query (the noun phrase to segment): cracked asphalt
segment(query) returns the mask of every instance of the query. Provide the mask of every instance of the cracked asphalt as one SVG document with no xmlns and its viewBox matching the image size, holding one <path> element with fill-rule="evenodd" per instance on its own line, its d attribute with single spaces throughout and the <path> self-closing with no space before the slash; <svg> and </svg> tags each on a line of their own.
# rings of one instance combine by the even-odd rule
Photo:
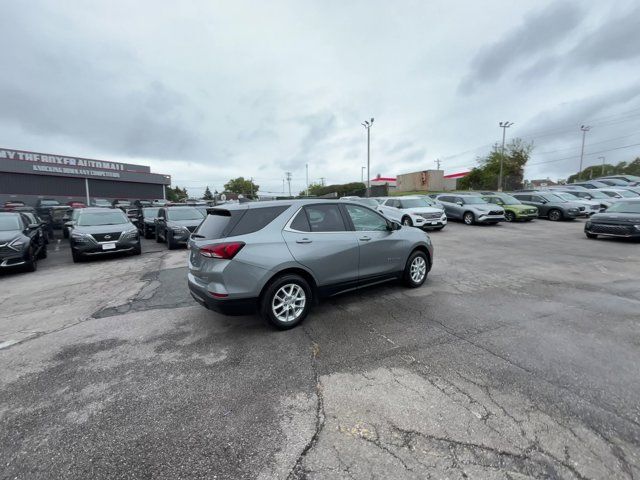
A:
<svg viewBox="0 0 640 480">
<path fill-rule="evenodd" d="M 205 310 L 189 298 L 185 281 L 186 250 L 169 252 L 161 245 L 145 241 L 143 255 L 72 264 L 64 243 L 57 244 L 36 273 L 0 275 L 0 479 L 148 479 L 204 478 L 359 479 L 485 478 L 492 479 L 640 479 L 640 244 L 616 240 L 588 241 L 582 232 L 583 220 L 561 224 L 538 220 L 528 224 L 468 227 L 456 222 L 431 235 L 436 249 L 435 265 L 423 289 L 411 290 L 389 284 L 321 302 L 301 327 L 279 333 L 255 317 L 225 317 Z"/>
</svg>

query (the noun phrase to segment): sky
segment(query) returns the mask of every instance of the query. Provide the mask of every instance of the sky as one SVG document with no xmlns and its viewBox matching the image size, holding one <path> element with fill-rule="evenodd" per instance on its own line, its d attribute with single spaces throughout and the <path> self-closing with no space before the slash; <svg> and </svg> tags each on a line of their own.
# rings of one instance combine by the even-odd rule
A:
<svg viewBox="0 0 640 480">
<path fill-rule="evenodd" d="M 186 1 L 35 1 L 1 3 L 0 14 L 3 46 L 0 50 L 0 147 L 149 165 L 154 172 L 172 175 L 173 185 L 186 186 L 191 195 L 200 196 L 207 185 L 220 191 L 231 177 L 252 177 L 263 193 L 282 193 L 285 172 L 292 172 L 291 190 L 295 193 L 305 189 L 307 164 L 310 182 L 341 183 L 361 180 L 367 156 L 366 131 L 361 122 L 375 117 L 371 132 L 371 175 L 388 176 L 434 168 L 438 158 L 446 174 L 470 168 L 502 138 L 499 121 L 515 122 L 507 131 L 507 140 L 517 136 L 535 145 L 525 178 L 565 178 L 579 169 L 583 125 L 592 126 L 586 136 L 584 166 L 631 160 L 640 154 L 640 4 L 632 0 L 600 1 L 405 1 Z"/>
</svg>

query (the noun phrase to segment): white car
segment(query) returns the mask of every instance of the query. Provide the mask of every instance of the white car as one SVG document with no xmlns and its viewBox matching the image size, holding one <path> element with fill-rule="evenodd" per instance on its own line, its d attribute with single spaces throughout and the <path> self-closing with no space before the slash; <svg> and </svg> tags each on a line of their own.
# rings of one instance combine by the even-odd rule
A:
<svg viewBox="0 0 640 480">
<path fill-rule="evenodd" d="M 387 199 L 383 198 L 366 198 L 351 196 L 342 197 L 342 200 L 347 200 L 359 203 L 367 206 L 377 211 L 390 220 L 407 225 L 414 226 L 418 228 L 425 228 L 427 225 L 427 221 L 422 215 L 411 213 L 405 213 L 404 216 L 408 217 L 411 223 L 403 223 L 403 213 L 396 209 L 386 208 L 381 204 Z"/>
<path fill-rule="evenodd" d="M 632 198 L 638 198 L 640 195 L 639 193 L 626 189 L 620 188 L 610 188 L 600 188 L 596 190 L 602 192 L 611 197 L 615 199 Z"/>
<path fill-rule="evenodd" d="M 383 201 L 378 207 L 378 211 L 392 220 L 398 221 L 403 225 L 436 230 L 440 230 L 446 226 L 447 222 L 447 216 L 442 208 L 433 206 L 423 198 L 418 196 L 405 196 L 401 197 L 390 197 L 383 199 Z M 416 216 L 425 221 L 415 221 Z"/>
<path fill-rule="evenodd" d="M 595 213 L 599 213 L 602 209 L 600 202 L 593 200 L 589 200 L 578 196 L 572 193 L 568 192 L 564 192 L 553 190 L 553 194 L 565 200 L 583 205 L 586 208 L 582 214 L 587 217 L 589 217 Z"/>
</svg>

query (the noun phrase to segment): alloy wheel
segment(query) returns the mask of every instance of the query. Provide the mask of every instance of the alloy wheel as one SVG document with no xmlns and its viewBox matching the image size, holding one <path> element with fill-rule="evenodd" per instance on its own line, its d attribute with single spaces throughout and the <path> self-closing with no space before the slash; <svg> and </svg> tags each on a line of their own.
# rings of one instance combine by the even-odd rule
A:
<svg viewBox="0 0 640 480">
<path fill-rule="evenodd" d="M 418 284 L 422 282 L 426 274 L 426 263 L 425 259 L 421 256 L 416 256 L 411 263 L 410 268 L 410 273 L 411 279 L 414 283 Z"/>
<path fill-rule="evenodd" d="M 288 283 L 279 288 L 273 297 L 272 304 L 272 310 L 273 314 L 279 321 L 287 323 L 296 321 L 304 311 L 306 303 L 306 295 L 304 290 L 300 285 L 293 283 Z"/>
</svg>

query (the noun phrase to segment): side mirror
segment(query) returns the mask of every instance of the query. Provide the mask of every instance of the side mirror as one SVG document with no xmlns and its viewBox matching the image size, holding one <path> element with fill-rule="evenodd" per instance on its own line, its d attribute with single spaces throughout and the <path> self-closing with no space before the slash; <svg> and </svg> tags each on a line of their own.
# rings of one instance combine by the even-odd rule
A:
<svg viewBox="0 0 640 480">
<path fill-rule="evenodd" d="M 465 204 L 461 201 L 459 201 L 455 203 L 458 204 L 456 205 L 462 206 Z"/>
<path fill-rule="evenodd" d="M 400 223 L 393 221 L 391 221 L 388 227 L 389 227 L 389 230 L 393 231 L 401 229 L 402 227 Z"/>
<path fill-rule="evenodd" d="M 39 228 L 40 225 L 36 223 L 31 223 L 33 224 L 29 224 L 27 228 L 31 230 Z"/>
<path fill-rule="evenodd" d="M 69 227 L 68 228 L 73 226 L 73 222 L 69 221 L 66 221 L 64 224 L 65 227 Z"/>
</svg>

